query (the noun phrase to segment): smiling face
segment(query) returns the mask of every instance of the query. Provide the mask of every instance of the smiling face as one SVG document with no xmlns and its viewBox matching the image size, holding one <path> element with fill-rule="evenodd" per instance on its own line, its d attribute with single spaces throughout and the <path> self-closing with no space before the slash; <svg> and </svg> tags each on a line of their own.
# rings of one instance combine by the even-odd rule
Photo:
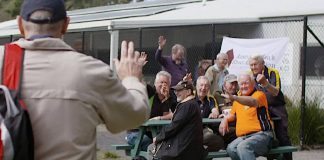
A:
<svg viewBox="0 0 324 160">
<path fill-rule="evenodd" d="M 265 63 L 262 55 L 254 55 L 250 57 L 249 60 L 249 65 L 251 70 L 253 74 L 253 75 L 262 74 L 263 68 L 264 70 L 264 65 Z"/>
<path fill-rule="evenodd" d="M 199 78 L 197 81 L 196 89 L 197 91 L 197 95 L 199 98 L 203 98 L 206 97 L 210 89 L 210 84 L 207 78 L 206 79 L 204 78 Z"/>
<path fill-rule="evenodd" d="M 244 96 L 249 96 L 254 90 L 255 81 L 254 81 L 252 76 L 247 74 L 243 74 L 239 76 L 238 81 L 240 89 L 241 94 Z"/>
</svg>

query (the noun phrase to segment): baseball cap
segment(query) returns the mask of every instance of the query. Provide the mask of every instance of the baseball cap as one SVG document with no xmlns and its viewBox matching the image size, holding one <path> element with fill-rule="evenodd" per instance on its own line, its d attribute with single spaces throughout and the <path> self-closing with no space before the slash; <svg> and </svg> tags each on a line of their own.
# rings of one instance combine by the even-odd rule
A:
<svg viewBox="0 0 324 160">
<path fill-rule="evenodd" d="M 190 89 L 192 89 L 193 91 L 194 87 L 192 83 L 193 82 L 187 81 L 180 81 L 178 84 L 172 87 L 171 88 L 175 90 Z"/>
<path fill-rule="evenodd" d="M 20 15 L 25 21 L 29 21 L 34 23 L 41 24 L 50 23 L 54 23 L 66 18 L 66 11 L 65 7 L 64 0 L 24 0 L 23 5 L 22 3 Z M 39 10 L 43 10 L 48 11 L 52 13 L 52 16 L 45 19 L 32 19 L 31 20 L 30 15 L 34 12 Z"/>
<path fill-rule="evenodd" d="M 229 74 L 225 76 L 224 79 L 225 82 L 230 82 L 228 83 L 235 82 L 236 81 L 237 83 L 237 76 L 233 74 Z"/>
</svg>

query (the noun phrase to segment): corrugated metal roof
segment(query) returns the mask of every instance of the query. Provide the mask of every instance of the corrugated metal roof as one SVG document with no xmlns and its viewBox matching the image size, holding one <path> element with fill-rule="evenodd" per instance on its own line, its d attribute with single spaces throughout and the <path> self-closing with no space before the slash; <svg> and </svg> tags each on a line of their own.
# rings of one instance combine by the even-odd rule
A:
<svg viewBox="0 0 324 160">
<path fill-rule="evenodd" d="M 137 17 L 141 17 L 153 15 L 173 10 L 184 4 L 188 4 L 196 2 L 200 2 L 202 0 L 157 0 L 153 1 L 143 2 L 124 4 L 112 5 L 96 7 L 89 8 L 70 11 L 68 11 L 68 15 L 70 18 L 70 25 L 80 26 L 80 23 L 89 23 L 93 24 L 99 20 L 101 22 L 99 26 L 88 26 L 91 28 L 101 28 L 103 24 L 107 28 L 108 23 L 105 23 L 106 21 L 119 19 Z M 10 32 L 9 34 L 18 34 L 18 28 L 16 20 L 13 20 L 0 23 L 0 36 L 4 34 L 8 34 Z M 5 30 L 8 32 L 1 32 Z"/>
<path fill-rule="evenodd" d="M 71 23 L 76 23 L 93 21 L 108 20 L 118 19 L 125 18 L 136 17 L 143 16 L 147 16 L 156 14 L 168 11 L 175 9 L 175 6 L 155 6 L 157 7 L 143 8 L 130 9 L 124 10 L 120 10 L 104 12 L 100 12 L 93 14 L 83 14 L 73 15 L 69 15 L 71 19 Z"/>
<path fill-rule="evenodd" d="M 148 27 L 173 26 L 186 25 L 196 25 L 203 24 L 255 22 L 270 18 L 287 17 L 310 15 L 324 15 L 324 0 L 243 0 L 215 0 L 206 2 L 204 6 L 201 0 L 157 0 L 155 1 L 134 3 L 122 5 L 116 5 L 99 7 L 70 11 L 67 13 L 71 18 L 71 22 L 69 26 L 69 31 L 74 31 L 100 29 L 108 29 L 106 28 L 115 29 L 141 28 Z M 0 36 L 15 34 L 19 34 L 15 20 L 11 21 L 0 23 Z"/>
</svg>

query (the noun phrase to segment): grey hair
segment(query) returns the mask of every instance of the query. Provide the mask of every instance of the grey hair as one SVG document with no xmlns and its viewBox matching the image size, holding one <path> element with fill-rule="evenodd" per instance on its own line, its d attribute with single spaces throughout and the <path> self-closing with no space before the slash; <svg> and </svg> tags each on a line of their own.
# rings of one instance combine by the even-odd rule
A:
<svg viewBox="0 0 324 160">
<path fill-rule="evenodd" d="M 253 60 L 255 60 L 260 63 L 264 65 L 265 63 L 263 56 L 264 55 L 257 54 L 255 55 L 251 55 L 253 56 L 249 57 L 248 61 L 249 63 Z"/>
<path fill-rule="evenodd" d="M 225 53 L 218 53 L 216 57 L 217 60 L 221 58 L 222 57 L 227 57 L 229 56 Z"/>
<path fill-rule="evenodd" d="M 175 54 L 178 50 L 182 50 L 183 54 L 186 55 L 186 50 L 184 46 L 180 44 L 175 44 L 174 46 L 173 44 L 172 50 L 172 54 Z"/>
<path fill-rule="evenodd" d="M 155 79 L 155 84 L 156 82 L 159 78 L 160 76 L 164 76 L 168 78 L 170 84 L 171 82 L 171 74 L 166 71 L 161 71 L 157 73 Z"/>
<path fill-rule="evenodd" d="M 252 82 L 255 82 L 254 78 L 255 78 L 252 72 L 248 71 L 246 71 L 241 73 L 240 72 L 239 77 L 244 76 L 245 76 L 249 77 Z M 238 77 L 238 79 L 239 79 L 239 78 Z"/>
<path fill-rule="evenodd" d="M 55 23 L 42 24 L 38 24 L 23 20 L 23 24 L 24 28 L 32 34 L 54 34 L 61 31 L 60 30 L 60 29 L 63 24 L 64 20 L 59 21 Z M 46 19 L 49 17 L 51 17 L 52 13 L 48 11 L 44 10 L 37 10 L 30 15 L 30 19 L 31 18 L 38 20 L 42 19 Z"/>
<path fill-rule="evenodd" d="M 201 80 L 206 80 L 209 86 L 211 86 L 211 84 L 208 78 L 209 77 L 204 76 L 200 76 L 197 78 L 196 87 L 197 87 Z"/>
</svg>

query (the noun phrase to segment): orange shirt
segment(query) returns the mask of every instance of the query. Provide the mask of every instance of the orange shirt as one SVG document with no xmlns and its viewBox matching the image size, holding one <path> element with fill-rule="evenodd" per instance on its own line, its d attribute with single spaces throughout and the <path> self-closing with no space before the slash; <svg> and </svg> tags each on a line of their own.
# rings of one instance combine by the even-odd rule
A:
<svg viewBox="0 0 324 160">
<path fill-rule="evenodd" d="M 248 134 L 260 131 L 271 130 L 271 125 L 269 116 L 268 111 L 268 105 L 267 101 L 266 96 L 262 91 L 254 91 L 254 92 L 251 96 L 257 100 L 259 105 L 260 106 L 248 106 L 238 103 L 240 102 L 234 101 L 233 106 L 231 112 L 231 114 L 236 115 L 236 135 L 239 137 Z"/>
</svg>

